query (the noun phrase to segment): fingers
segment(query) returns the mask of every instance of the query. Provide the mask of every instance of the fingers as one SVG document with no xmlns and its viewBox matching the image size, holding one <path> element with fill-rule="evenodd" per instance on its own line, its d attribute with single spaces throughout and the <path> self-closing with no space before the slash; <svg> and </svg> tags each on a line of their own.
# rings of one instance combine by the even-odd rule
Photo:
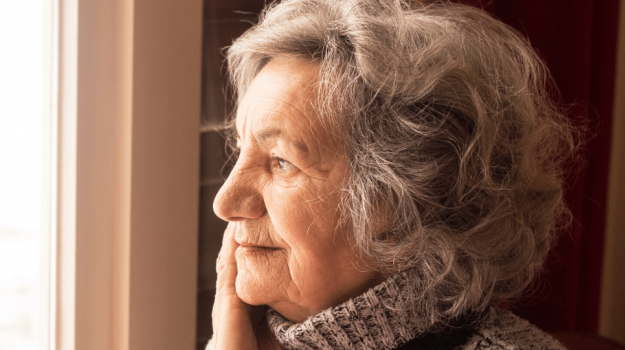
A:
<svg viewBox="0 0 625 350">
<path fill-rule="evenodd" d="M 227 228 L 224 234 L 222 246 L 216 263 L 217 277 L 217 287 L 215 301 L 212 314 L 215 346 L 215 350 L 228 349 L 253 349 L 257 348 L 257 344 L 250 314 L 250 308 L 240 299 L 236 293 L 236 284 L 237 270 L 236 257 L 235 253 L 238 246 L 234 238 L 236 231 L 237 223 L 229 223 Z"/>
<path fill-rule="evenodd" d="M 216 294 L 212 313 L 215 342 L 217 343 L 219 334 L 223 332 L 224 319 L 227 314 L 229 309 L 234 308 L 239 309 L 241 307 L 237 301 L 236 292 L 236 276 L 237 274 L 235 253 L 236 249 L 236 243 L 234 240 L 234 235 L 236 231 L 236 223 L 229 223 L 223 235 L 222 244 L 216 263 L 217 280 L 216 287 Z"/>
<path fill-rule="evenodd" d="M 217 276 L 217 285 L 216 287 L 217 291 L 223 291 L 230 295 L 237 292 L 235 287 L 237 271 L 236 260 L 236 250 L 238 246 L 234 238 L 236 231 L 236 223 L 228 223 L 228 225 L 224 233 L 222 244 L 222 247 L 218 256 L 216 264 Z"/>
<path fill-rule="evenodd" d="M 222 246 L 218 255 L 216 267 L 218 275 L 228 264 L 236 263 L 235 252 L 238 245 L 235 240 L 236 226 L 238 224 L 230 222 L 227 227 L 223 235 Z"/>
</svg>

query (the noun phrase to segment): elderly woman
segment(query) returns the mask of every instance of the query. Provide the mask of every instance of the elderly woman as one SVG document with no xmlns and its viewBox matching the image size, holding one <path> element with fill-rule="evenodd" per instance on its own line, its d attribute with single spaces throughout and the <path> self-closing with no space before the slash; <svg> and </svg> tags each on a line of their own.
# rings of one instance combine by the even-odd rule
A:
<svg viewBox="0 0 625 350">
<path fill-rule="evenodd" d="M 565 223 L 568 213 L 562 202 L 561 163 L 572 147 L 570 128 L 547 95 L 548 72 L 536 54 L 518 33 L 478 9 L 447 3 L 420 4 L 394 0 L 286 0 L 265 10 L 258 23 L 232 44 L 227 53 L 230 76 L 237 93 L 237 110 L 231 124 L 238 157 L 234 168 L 214 201 L 215 214 L 229 222 L 218 261 L 217 293 L 213 313 L 214 334 L 209 349 L 474 349 L 563 348 L 557 341 L 497 305 L 520 294 L 531 281 L 548 252 L 556 224 Z"/>
</svg>

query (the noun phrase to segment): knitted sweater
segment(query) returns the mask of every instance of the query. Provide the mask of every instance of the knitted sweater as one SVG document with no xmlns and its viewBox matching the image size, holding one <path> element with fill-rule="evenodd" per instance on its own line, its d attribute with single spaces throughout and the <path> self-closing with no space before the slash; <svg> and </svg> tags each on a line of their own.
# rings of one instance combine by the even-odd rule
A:
<svg viewBox="0 0 625 350">
<path fill-rule="evenodd" d="M 455 349 L 478 350 L 549 349 L 566 350 L 560 343 L 528 322 L 507 311 L 492 307 L 487 310 L 485 314 L 477 316 L 481 321 L 476 324 L 469 317 L 457 322 L 455 327 L 437 328 L 437 332 L 432 332 L 432 325 L 416 314 L 413 308 L 406 308 L 406 303 L 414 299 L 414 284 L 410 281 L 416 277 L 411 272 L 403 272 L 394 276 L 363 294 L 335 307 L 327 309 L 301 323 L 293 323 L 272 309 L 267 311 L 267 319 L 269 327 L 283 347 L 290 350 L 301 349 L 356 349 L 360 350 L 395 349 L 399 350 L 422 349 Z M 206 349 L 212 349 L 211 343 Z"/>
</svg>

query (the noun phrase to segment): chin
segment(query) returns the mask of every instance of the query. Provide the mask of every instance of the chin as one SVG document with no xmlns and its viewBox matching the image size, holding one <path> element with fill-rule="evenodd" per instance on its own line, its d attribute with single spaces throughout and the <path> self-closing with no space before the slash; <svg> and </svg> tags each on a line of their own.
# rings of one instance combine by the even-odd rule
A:
<svg viewBox="0 0 625 350">
<path fill-rule="evenodd" d="M 248 305 L 256 306 L 267 305 L 288 319 L 293 322 L 303 322 L 309 316 L 316 313 L 311 310 L 291 301 L 284 290 L 280 288 L 280 283 L 271 283 L 267 277 L 258 279 L 254 276 L 247 273 L 238 273 L 236 281 L 236 292 L 239 298 Z"/>
<path fill-rule="evenodd" d="M 247 304 L 255 306 L 266 305 L 271 302 L 270 294 L 273 293 L 264 286 L 260 285 L 258 279 L 248 275 L 246 272 L 238 275 L 236 279 L 236 293 L 241 300 Z"/>
</svg>

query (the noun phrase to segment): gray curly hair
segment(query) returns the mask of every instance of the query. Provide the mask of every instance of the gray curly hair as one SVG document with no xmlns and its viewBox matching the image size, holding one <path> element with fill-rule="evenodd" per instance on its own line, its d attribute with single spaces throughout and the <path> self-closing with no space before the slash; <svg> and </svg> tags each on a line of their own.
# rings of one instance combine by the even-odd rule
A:
<svg viewBox="0 0 625 350">
<path fill-rule="evenodd" d="M 240 100 L 255 76 L 273 57 L 286 56 L 306 59 L 320 63 L 319 99 L 312 102 L 324 122 L 343 139 L 351 170 L 339 210 L 350 227 L 357 250 L 376 264 L 372 267 L 388 275 L 413 268 L 426 288 L 419 297 L 421 308 L 433 322 L 449 320 L 468 312 L 484 310 L 489 304 L 520 295 L 538 271 L 552 243 L 556 226 L 570 216 L 562 198 L 562 165 L 574 147 L 570 124 L 549 97 L 551 79 L 543 63 L 521 34 L 476 8 L 444 2 L 426 4 L 396 0 L 286 0 L 266 7 L 257 24 L 234 42 L 227 52 L 230 79 Z"/>
</svg>

